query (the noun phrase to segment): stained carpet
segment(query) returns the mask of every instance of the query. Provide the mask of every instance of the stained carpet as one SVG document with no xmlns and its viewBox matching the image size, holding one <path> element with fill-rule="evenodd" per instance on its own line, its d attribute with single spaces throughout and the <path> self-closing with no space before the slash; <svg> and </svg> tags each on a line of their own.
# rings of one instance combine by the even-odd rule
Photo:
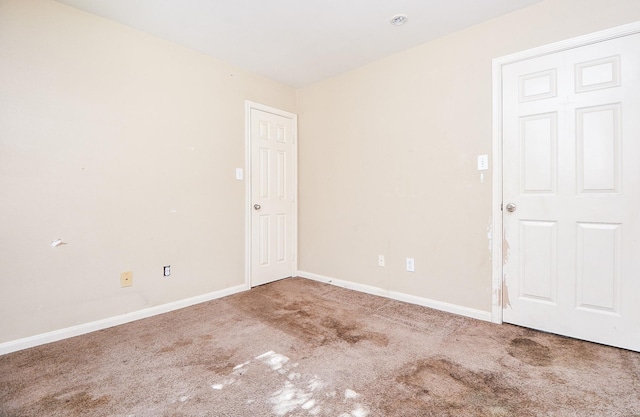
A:
<svg viewBox="0 0 640 417">
<path fill-rule="evenodd" d="M 258 287 L 250 291 L 151 318 L 11 354 L 0 356 L 0 416 L 177 416 L 330 416 L 334 417 L 413 416 L 640 416 L 640 354 L 507 325 L 496 325 L 302 279 L 293 278 Z"/>
</svg>

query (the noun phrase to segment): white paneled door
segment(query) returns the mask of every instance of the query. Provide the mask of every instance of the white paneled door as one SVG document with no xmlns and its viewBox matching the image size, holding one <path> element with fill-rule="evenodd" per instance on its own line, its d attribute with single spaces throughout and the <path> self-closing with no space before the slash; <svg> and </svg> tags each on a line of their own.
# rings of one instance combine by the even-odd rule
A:
<svg viewBox="0 0 640 417">
<path fill-rule="evenodd" d="M 515 324 L 587 340 L 640 351 L 640 33 L 508 64 L 503 67 L 503 204 L 504 251 L 503 321 Z"/>
<path fill-rule="evenodd" d="M 256 286 L 294 275 L 295 267 L 295 189 L 296 180 L 295 159 L 295 126 L 296 120 L 294 115 L 281 114 L 250 107 L 251 208 L 251 285 Z"/>
</svg>

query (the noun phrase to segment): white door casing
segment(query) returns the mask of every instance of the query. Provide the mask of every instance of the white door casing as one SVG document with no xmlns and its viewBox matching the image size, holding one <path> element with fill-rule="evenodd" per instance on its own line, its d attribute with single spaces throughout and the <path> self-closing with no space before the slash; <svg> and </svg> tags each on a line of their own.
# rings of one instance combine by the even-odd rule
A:
<svg viewBox="0 0 640 417">
<path fill-rule="evenodd" d="M 504 321 L 533 328 L 634 350 L 640 350 L 640 248 L 640 162 L 640 43 L 639 24 L 627 26 L 576 40 L 574 46 L 562 42 L 555 51 L 548 47 L 541 53 L 494 62 L 494 74 L 501 85 L 499 112 L 501 171 L 502 186 L 500 203 L 516 205 L 514 212 L 501 211 L 497 236 L 501 247 L 494 243 L 494 321 Z"/>
<path fill-rule="evenodd" d="M 247 257 L 248 281 L 252 287 L 295 275 L 296 267 L 296 246 L 297 227 L 296 210 L 297 169 L 296 165 L 297 119 L 296 115 L 256 103 L 246 102 L 247 122 L 247 196 Z"/>
</svg>

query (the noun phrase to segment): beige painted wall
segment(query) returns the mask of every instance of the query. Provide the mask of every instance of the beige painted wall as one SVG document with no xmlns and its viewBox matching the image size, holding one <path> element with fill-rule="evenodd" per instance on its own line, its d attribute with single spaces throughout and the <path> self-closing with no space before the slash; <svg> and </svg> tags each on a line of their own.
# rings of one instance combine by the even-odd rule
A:
<svg viewBox="0 0 640 417">
<path fill-rule="evenodd" d="M 296 112 L 296 90 L 218 62 L 212 58 L 49 0 L 0 0 L 0 343 L 146 308 L 242 284 L 244 280 L 244 182 L 235 180 L 235 168 L 244 166 L 244 99 Z M 134 287 L 120 289 L 120 271 L 134 272 Z M 162 266 L 172 265 L 172 278 L 162 278 Z M 69 244 L 52 249 L 51 241 L 61 238 Z"/>
<path fill-rule="evenodd" d="M 303 271 L 484 311 L 491 311 L 491 257 L 488 234 L 491 221 L 491 175 L 486 173 L 482 182 L 476 167 L 476 155 L 492 153 L 492 104 L 491 67 L 493 58 L 618 25 L 640 20 L 640 0 L 547 0 L 530 7 L 305 88 L 299 92 L 300 143 L 299 268 Z M 415 258 L 416 273 L 404 272 L 406 256 Z M 376 266 L 378 253 L 387 256 L 387 267 Z"/>
<path fill-rule="evenodd" d="M 234 168 L 244 164 L 244 99 L 256 101 L 299 114 L 301 141 L 299 151 L 300 187 L 299 264 L 300 270 L 486 311 L 491 307 L 490 251 L 487 234 L 491 215 L 491 178 L 488 172 L 481 183 L 474 158 L 491 150 L 491 58 L 640 19 L 640 3 L 636 0 L 551 0 L 297 91 L 292 89 L 216 61 L 211 58 L 48 0 L 0 0 L 0 314 L 0 343 L 167 303 L 238 285 L 243 282 L 244 182 L 234 180 Z M 120 289 L 119 273 L 133 270 L 134 287 Z M 403 272 L 405 256 L 416 259 L 416 273 Z M 167 280 L 160 275 L 164 264 L 171 264 L 173 275 Z M 387 255 L 387 268 L 376 267 L 377 254 Z M 69 244 L 54 249 L 49 244 L 59 237 Z"/>
</svg>

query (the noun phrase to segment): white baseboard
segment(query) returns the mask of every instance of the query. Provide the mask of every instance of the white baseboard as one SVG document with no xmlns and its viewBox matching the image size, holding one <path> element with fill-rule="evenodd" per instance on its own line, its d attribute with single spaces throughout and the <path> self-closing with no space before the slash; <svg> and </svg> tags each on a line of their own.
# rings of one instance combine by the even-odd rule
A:
<svg viewBox="0 0 640 417">
<path fill-rule="evenodd" d="M 301 277 L 365 293 L 388 298 L 400 301 L 431 308 L 442 311 L 476 319 L 490 322 L 492 314 L 490 311 L 479 310 L 457 305 L 407 294 L 398 292 L 388 291 L 381 288 L 342 280 L 303 271 L 298 271 L 298 276 Z"/>
<path fill-rule="evenodd" d="M 233 287 L 181 300 L 120 315 L 79 325 L 53 331 L 8 342 L 0 343 L 0 356 L 9 353 L 89 333 L 180 309 L 251 289 L 249 285 L 243 284 Z M 484 311 L 430 299 L 415 296 L 398 292 L 388 291 L 381 288 L 328 277 L 304 271 L 298 271 L 297 276 L 365 293 L 423 306 L 484 321 L 491 321 L 491 312 Z"/>
<path fill-rule="evenodd" d="M 0 343 L 0 356 L 9 353 L 81 335 L 119 325 L 165 313 L 220 298 L 251 289 L 247 284 L 237 286 L 189 298 L 112 317 L 53 331 L 7 342 Z"/>
</svg>

